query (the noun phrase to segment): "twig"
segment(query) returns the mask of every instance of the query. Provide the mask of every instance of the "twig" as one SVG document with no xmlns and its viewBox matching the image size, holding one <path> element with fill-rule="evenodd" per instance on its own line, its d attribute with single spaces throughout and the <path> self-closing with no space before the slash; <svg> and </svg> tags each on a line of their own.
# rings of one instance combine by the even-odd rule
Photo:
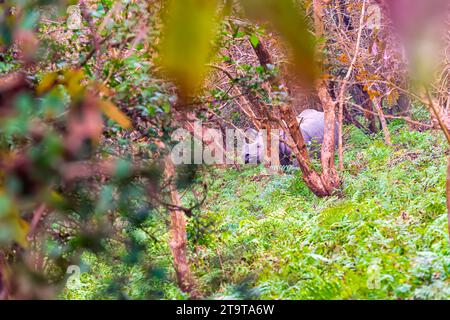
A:
<svg viewBox="0 0 450 320">
<path fill-rule="evenodd" d="M 361 37 L 364 24 L 364 20 L 366 8 L 366 1 L 364 0 L 363 3 L 359 25 L 359 27 L 356 44 L 355 53 L 352 60 L 346 75 L 341 86 L 339 95 L 338 118 L 338 124 L 339 122 L 338 131 L 338 145 L 339 167 L 342 172 L 344 170 L 343 153 L 343 128 L 342 130 L 343 122 L 344 96 L 345 91 L 347 87 L 347 83 L 350 78 L 360 50 Z"/>
<path fill-rule="evenodd" d="M 422 127 L 430 129 L 434 129 L 434 126 L 416 121 L 413 120 L 408 117 L 401 116 L 383 115 L 388 119 L 398 119 L 403 120 L 408 123 L 415 126 Z M 378 115 L 378 114 L 369 110 L 368 110 L 357 104 L 352 102 L 348 102 L 349 105 L 364 112 L 366 112 L 373 115 Z"/>
<path fill-rule="evenodd" d="M 32 237 L 33 236 L 42 217 L 47 209 L 47 206 L 44 204 L 42 204 L 34 211 L 32 221 L 31 220 L 30 228 L 28 233 L 28 237 Z"/>
</svg>

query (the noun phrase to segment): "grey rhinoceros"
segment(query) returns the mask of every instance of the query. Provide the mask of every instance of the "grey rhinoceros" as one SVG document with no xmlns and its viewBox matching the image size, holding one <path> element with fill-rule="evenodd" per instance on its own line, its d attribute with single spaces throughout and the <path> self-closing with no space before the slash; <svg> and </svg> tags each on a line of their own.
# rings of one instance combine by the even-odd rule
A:
<svg viewBox="0 0 450 320">
<path fill-rule="evenodd" d="M 307 109 L 300 113 L 297 117 L 302 135 L 306 144 L 310 150 L 316 157 L 320 157 L 320 150 L 324 136 L 324 128 L 325 122 L 324 113 L 313 109 Z M 242 151 L 242 158 L 245 163 L 257 164 L 263 162 L 265 149 L 263 132 L 259 132 L 253 129 L 249 129 L 246 133 L 250 137 L 250 141 L 243 144 Z M 279 153 L 280 161 L 280 165 L 285 166 L 291 165 L 298 166 L 297 161 L 292 161 L 291 156 L 292 152 L 285 142 L 286 134 L 281 131 L 280 134 Z M 338 139 L 338 124 L 335 125 L 335 145 L 337 145 Z"/>
</svg>

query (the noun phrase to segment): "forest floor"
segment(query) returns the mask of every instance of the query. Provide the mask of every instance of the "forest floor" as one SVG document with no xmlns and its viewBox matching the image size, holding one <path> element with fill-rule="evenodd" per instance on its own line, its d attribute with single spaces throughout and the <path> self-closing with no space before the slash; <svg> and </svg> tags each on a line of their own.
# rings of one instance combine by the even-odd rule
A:
<svg viewBox="0 0 450 320">
<path fill-rule="evenodd" d="M 300 178 L 294 175 L 260 176 L 261 168 L 248 167 L 241 171 L 230 169 L 214 169 L 205 178 L 209 185 L 209 196 L 200 213 L 190 219 L 188 234 L 192 256 L 192 265 L 200 290 L 209 298 L 312 299 L 450 299 L 450 257 L 445 200 L 446 144 L 440 132 L 418 132 L 400 124 L 390 123 L 394 147 L 385 146 L 381 135 L 369 139 L 357 129 L 349 128 L 346 135 L 345 168 L 341 195 L 329 198 L 316 198 L 306 187 Z M 64 291 L 62 298 L 93 298 L 111 276 L 121 273 L 129 283 L 127 297 L 138 299 L 149 297 L 146 292 L 154 289 L 139 270 L 124 266 L 114 266 L 94 256 L 85 256 L 89 271 L 82 275 L 86 285 L 75 291 Z M 169 270 L 161 292 L 161 299 L 187 298 L 177 288 L 171 273 L 171 261 L 165 225 L 162 220 L 153 224 L 152 231 L 160 241 L 150 241 L 143 234 L 143 242 L 147 244 L 152 264 Z"/>
</svg>

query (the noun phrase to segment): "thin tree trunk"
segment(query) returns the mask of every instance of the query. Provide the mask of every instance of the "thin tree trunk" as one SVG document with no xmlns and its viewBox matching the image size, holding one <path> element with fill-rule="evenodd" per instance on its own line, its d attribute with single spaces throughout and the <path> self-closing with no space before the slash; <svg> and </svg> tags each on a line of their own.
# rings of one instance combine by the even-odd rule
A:
<svg viewBox="0 0 450 320">
<path fill-rule="evenodd" d="M 305 182 L 312 192 L 318 196 L 322 197 L 331 195 L 337 186 L 334 181 L 336 180 L 330 181 L 330 170 L 327 170 L 326 174 L 319 175 L 313 168 L 311 162 L 303 137 L 301 133 L 296 115 L 294 113 L 292 106 L 284 104 L 280 107 L 280 114 L 283 121 L 279 121 L 283 129 L 284 125 L 294 141 L 294 145 L 290 146 L 299 163 L 300 168 L 302 172 L 302 177 Z M 260 65 L 266 68 L 268 64 L 273 64 L 270 53 L 264 43 L 260 40 L 254 50 L 258 58 Z M 286 88 L 279 77 L 273 77 L 270 81 L 273 86 L 280 88 Z M 333 132 L 331 144 L 333 148 L 332 149 L 334 152 L 334 126 L 331 132 Z M 333 108 L 333 123 L 335 122 L 334 115 L 334 105 Z M 333 155 L 333 168 L 334 166 L 334 153 Z"/>
<path fill-rule="evenodd" d="M 448 233 L 450 238 L 450 156 L 448 159 L 447 171 L 446 184 L 446 199 L 448 218 Z"/>
<path fill-rule="evenodd" d="M 322 146 L 321 160 L 322 166 L 322 180 L 328 190 L 334 190 L 339 186 L 340 180 L 336 170 L 334 161 L 335 147 L 335 128 L 336 122 L 335 103 L 330 94 L 324 79 L 319 79 L 316 84 L 316 90 L 324 111 L 325 120 L 324 135 Z M 324 13 L 322 0 L 313 0 L 315 34 L 317 38 L 323 37 L 325 28 L 323 22 Z M 324 58 L 322 55 L 325 47 L 325 42 L 317 46 L 317 56 L 319 61 L 323 62 Z"/>
<path fill-rule="evenodd" d="M 432 96 L 429 87 L 426 88 L 426 93 L 430 110 L 434 115 L 437 119 L 440 126 L 444 134 L 449 145 L 450 145 L 450 134 L 449 129 L 444 122 L 444 120 L 439 112 L 438 108 L 434 104 Z M 448 215 L 448 224 L 449 240 L 450 238 L 450 156 L 448 162 L 446 182 L 446 200 Z"/>
<path fill-rule="evenodd" d="M 300 130 L 298 122 L 292 110 L 289 106 L 285 105 L 281 107 L 281 116 L 287 126 L 288 132 L 294 141 L 294 145 L 290 146 L 299 163 L 300 168 L 302 172 L 302 178 L 313 193 L 320 197 L 330 196 L 335 188 L 329 189 L 327 184 L 323 182 L 323 177 L 321 176 L 313 169 L 306 145 Z"/>
<path fill-rule="evenodd" d="M 266 128 L 267 132 L 266 151 L 266 167 L 268 167 L 270 175 L 282 172 L 280 166 L 279 147 L 280 139 L 279 130 L 273 130 L 269 123 Z"/>
<path fill-rule="evenodd" d="M 384 135 L 385 143 L 388 145 L 392 145 L 391 140 L 391 138 L 388 126 L 387 127 L 387 122 L 382 109 L 382 100 L 376 97 L 373 99 L 373 103 L 379 117 L 382 128 Z"/>
<path fill-rule="evenodd" d="M 176 273 L 178 285 L 182 291 L 191 294 L 191 296 L 196 296 L 195 283 L 191 273 L 188 260 L 188 256 L 185 213 L 181 210 L 175 209 L 174 208 L 181 207 L 181 200 L 173 181 L 168 185 L 170 195 L 172 208 L 170 210 L 169 208 L 171 220 L 170 230 L 171 236 L 169 245 L 172 252 L 174 267 Z M 173 180 L 175 176 L 175 167 L 171 158 L 170 155 L 166 157 L 165 166 L 165 176 L 169 179 Z"/>
<path fill-rule="evenodd" d="M 335 103 L 331 97 L 324 81 L 320 80 L 316 86 L 319 98 L 322 103 L 325 118 L 324 137 L 322 145 L 321 157 L 322 171 L 322 180 L 326 185 L 328 190 L 333 190 L 339 187 L 340 181 L 338 174 L 335 167 L 335 161 L 334 157 L 335 153 L 335 128 L 336 124 Z"/>
<path fill-rule="evenodd" d="M 341 86 L 339 95 L 338 122 L 339 123 L 338 130 L 338 147 L 339 163 L 340 171 L 344 171 L 343 154 L 343 127 L 344 105 L 344 96 L 346 92 L 347 88 L 347 84 L 349 80 L 356 62 L 360 48 L 361 37 L 364 24 L 364 20 L 366 8 L 366 2 L 367 1 L 363 0 L 363 5 L 360 17 L 359 28 L 357 37 L 355 53 L 353 57 L 349 67 L 346 75 Z"/>
</svg>

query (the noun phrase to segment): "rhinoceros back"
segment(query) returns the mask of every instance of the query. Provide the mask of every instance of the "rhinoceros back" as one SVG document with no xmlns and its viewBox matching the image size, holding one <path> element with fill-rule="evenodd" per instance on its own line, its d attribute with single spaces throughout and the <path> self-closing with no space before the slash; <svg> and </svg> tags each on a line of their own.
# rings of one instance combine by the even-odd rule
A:
<svg viewBox="0 0 450 320">
<path fill-rule="evenodd" d="M 321 145 L 323 141 L 324 137 L 324 132 L 325 120 L 324 113 L 316 110 L 310 109 L 305 109 L 297 118 L 299 122 L 301 130 L 306 144 L 310 144 Z M 335 144 L 337 144 L 338 125 L 336 122 L 335 131 Z"/>
</svg>

